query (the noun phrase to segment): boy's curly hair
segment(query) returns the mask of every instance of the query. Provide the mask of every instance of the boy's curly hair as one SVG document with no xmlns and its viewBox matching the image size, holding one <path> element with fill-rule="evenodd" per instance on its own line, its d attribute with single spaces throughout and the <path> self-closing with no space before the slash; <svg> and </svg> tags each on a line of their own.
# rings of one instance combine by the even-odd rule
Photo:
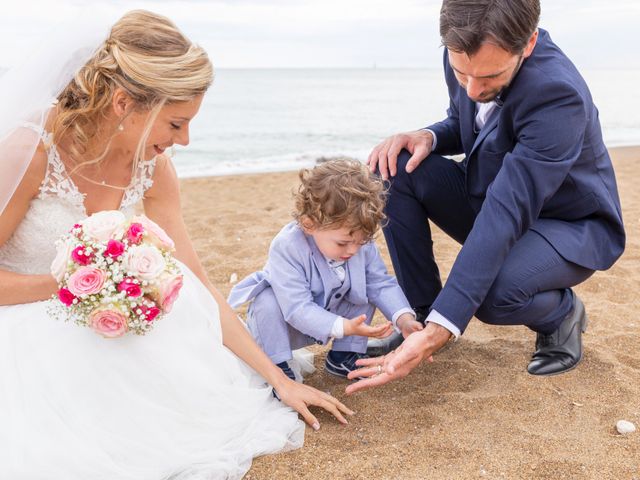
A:
<svg viewBox="0 0 640 480">
<path fill-rule="evenodd" d="M 384 210 L 386 192 L 383 182 L 377 177 L 370 173 L 366 166 L 355 160 L 340 160 L 327 161 L 312 168 L 301 170 L 299 174 L 301 184 L 294 196 L 295 204 L 294 218 L 300 223 L 306 219 L 311 220 L 316 228 L 327 229 L 348 227 L 351 233 L 361 231 L 367 240 L 372 239 L 385 217 Z"/>
</svg>

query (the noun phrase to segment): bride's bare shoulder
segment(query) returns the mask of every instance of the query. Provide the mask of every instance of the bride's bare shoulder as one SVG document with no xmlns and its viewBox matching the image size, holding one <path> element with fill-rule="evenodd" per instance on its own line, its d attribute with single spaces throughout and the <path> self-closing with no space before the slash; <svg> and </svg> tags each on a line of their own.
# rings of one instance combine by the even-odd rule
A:
<svg viewBox="0 0 640 480">
<path fill-rule="evenodd" d="M 0 141 L 0 152 L 5 160 L 4 164 L 10 164 L 17 168 L 23 167 L 27 161 L 26 157 L 32 154 L 31 158 L 26 166 L 26 170 L 16 171 L 10 171 L 10 175 L 14 178 L 19 175 L 23 175 L 18 188 L 22 190 L 24 187 L 33 186 L 35 181 L 37 188 L 44 177 L 46 171 L 48 160 L 48 156 L 39 130 L 26 126 L 16 128 Z"/>
<path fill-rule="evenodd" d="M 153 184 L 145 194 L 145 197 L 150 198 L 155 197 L 159 195 L 166 196 L 171 193 L 179 190 L 179 183 L 175 168 L 170 158 L 165 155 L 158 155 L 156 158 L 156 163 L 153 174 Z"/>
<path fill-rule="evenodd" d="M 48 161 L 48 155 L 42 143 L 39 143 L 31 160 L 23 178 L 16 191 L 17 194 L 19 191 L 30 200 L 38 195 L 40 186 L 45 177 Z"/>
<path fill-rule="evenodd" d="M 0 214 L 0 245 L 2 245 L 13 233 L 24 217 L 29 207 L 31 200 L 38 195 L 40 187 L 45 175 L 48 161 L 47 154 L 42 144 L 39 144 L 32 159 L 29 164 L 25 173 L 10 199 L 6 207 Z M 10 185 L 6 188 L 13 188 Z"/>
</svg>

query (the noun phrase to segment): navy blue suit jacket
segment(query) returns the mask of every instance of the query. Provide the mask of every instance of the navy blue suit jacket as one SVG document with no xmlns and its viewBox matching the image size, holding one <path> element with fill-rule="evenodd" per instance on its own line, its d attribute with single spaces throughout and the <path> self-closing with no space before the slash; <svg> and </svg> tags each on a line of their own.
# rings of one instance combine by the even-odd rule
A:
<svg viewBox="0 0 640 480">
<path fill-rule="evenodd" d="M 625 237 L 617 188 L 611 161 L 603 141 L 597 111 L 585 82 L 573 64 L 553 42 L 547 32 L 540 28 L 537 43 L 531 56 L 524 61 L 517 75 L 497 100 L 498 107 L 479 134 L 474 133 L 475 104 L 456 80 L 445 50 L 444 67 L 450 100 L 447 119 L 428 127 L 437 135 L 436 153 L 443 155 L 466 154 L 462 166 L 465 170 L 468 197 L 477 214 L 476 221 L 455 262 L 446 284 L 432 306 L 463 331 L 488 292 L 512 246 L 530 229 L 540 233 L 567 260 L 590 269 L 608 269 L 623 252 Z"/>
</svg>

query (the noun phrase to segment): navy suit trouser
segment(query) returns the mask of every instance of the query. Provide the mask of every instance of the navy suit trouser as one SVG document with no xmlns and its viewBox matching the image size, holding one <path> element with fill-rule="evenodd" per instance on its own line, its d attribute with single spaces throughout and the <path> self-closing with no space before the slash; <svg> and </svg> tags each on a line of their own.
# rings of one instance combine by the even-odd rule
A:
<svg viewBox="0 0 640 480">
<path fill-rule="evenodd" d="M 390 181 L 386 212 L 388 219 L 384 232 L 395 272 L 401 287 L 413 307 L 430 307 L 442 288 L 438 266 L 434 257 L 430 220 L 459 243 L 463 244 L 474 224 L 477 213 L 472 206 L 467 193 L 464 167 L 460 163 L 435 154 L 430 155 L 409 175 L 404 168 L 410 156 L 404 149 L 398 157 L 397 174 Z M 512 247 L 485 299 L 474 315 L 485 323 L 503 325 L 525 325 L 537 332 L 550 333 L 556 330 L 573 306 L 573 294 L 570 288 L 588 279 L 594 271 L 565 260 L 544 237 L 530 229 Z M 448 319 L 455 323 L 457 319 Z"/>
</svg>

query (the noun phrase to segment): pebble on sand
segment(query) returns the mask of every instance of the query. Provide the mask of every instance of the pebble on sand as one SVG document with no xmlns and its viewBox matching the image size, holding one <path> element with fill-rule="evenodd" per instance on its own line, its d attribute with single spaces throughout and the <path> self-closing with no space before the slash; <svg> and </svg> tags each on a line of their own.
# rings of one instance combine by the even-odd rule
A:
<svg viewBox="0 0 640 480">
<path fill-rule="evenodd" d="M 636 431 L 636 429 L 635 425 L 631 422 L 624 420 L 619 420 L 616 424 L 616 428 L 618 432 L 622 435 L 632 433 Z"/>
</svg>

